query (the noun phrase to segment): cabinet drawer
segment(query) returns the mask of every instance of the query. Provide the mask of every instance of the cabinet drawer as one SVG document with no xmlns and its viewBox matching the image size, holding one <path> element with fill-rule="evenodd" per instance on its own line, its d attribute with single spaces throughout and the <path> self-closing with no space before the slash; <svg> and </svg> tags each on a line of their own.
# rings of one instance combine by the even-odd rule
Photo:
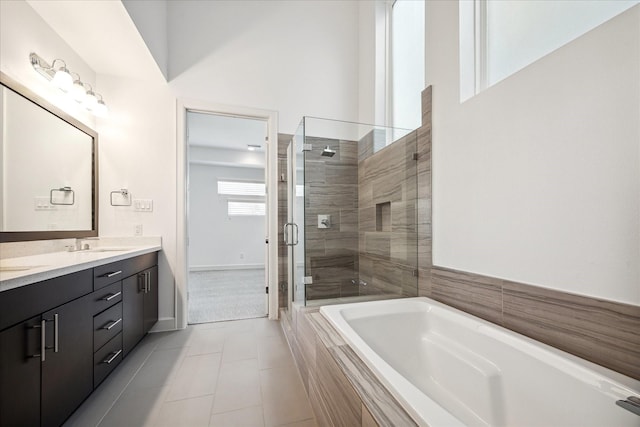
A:
<svg viewBox="0 0 640 427">
<path fill-rule="evenodd" d="M 94 315 L 99 313 L 119 302 L 122 301 L 122 284 L 120 280 L 99 290 L 93 293 L 93 313 Z"/>
<path fill-rule="evenodd" d="M 120 333 L 114 337 L 98 351 L 94 355 L 94 375 L 93 373 L 94 388 L 96 388 L 117 365 L 121 362 L 123 357 L 122 352 L 122 334 Z"/>
<path fill-rule="evenodd" d="M 127 264 L 129 260 L 120 261 L 100 266 L 94 268 L 94 290 L 100 289 L 108 285 L 119 281 L 127 276 Z"/>
<path fill-rule="evenodd" d="M 122 331 L 122 303 L 119 303 L 94 317 L 93 321 L 94 329 L 94 352 L 99 349 L 116 335 Z"/>
<path fill-rule="evenodd" d="M 157 252 L 146 254 L 100 266 L 94 268 L 94 291 L 108 285 L 114 283 L 157 264 Z"/>
</svg>

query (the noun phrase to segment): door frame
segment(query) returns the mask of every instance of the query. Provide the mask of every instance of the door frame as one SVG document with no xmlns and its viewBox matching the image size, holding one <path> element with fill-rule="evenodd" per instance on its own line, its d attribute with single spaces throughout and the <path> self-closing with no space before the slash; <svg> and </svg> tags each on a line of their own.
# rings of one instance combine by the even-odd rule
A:
<svg viewBox="0 0 640 427">
<path fill-rule="evenodd" d="M 277 213 L 278 201 L 278 162 L 277 158 L 278 150 L 278 115 L 277 111 L 226 105 L 200 100 L 177 98 L 177 142 L 176 146 L 177 168 L 177 201 L 176 205 L 177 225 L 177 264 L 175 294 L 176 329 L 186 329 L 188 318 L 187 284 L 188 278 L 188 211 L 187 196 L 188 172 L 187 117 L 187 111 L 198 111 L 206 113 L 237 116 L 263 120 L 267 122 L 267 130 L 268 140 L 266 146 L 267 191 L 266 206 L 268 218 L 268 225 L 266 232 L 268 241 L 266 266 L 268 270 L 268 318 L 274 320 L 278 319 L 278 304 L 279 298 L 278 275 L 278 217 Z"/>
</svg>

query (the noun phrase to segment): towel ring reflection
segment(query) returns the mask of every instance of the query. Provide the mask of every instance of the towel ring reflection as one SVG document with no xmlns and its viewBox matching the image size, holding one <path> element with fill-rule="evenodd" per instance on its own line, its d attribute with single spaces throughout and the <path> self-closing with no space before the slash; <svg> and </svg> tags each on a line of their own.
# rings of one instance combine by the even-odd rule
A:
<svg viewBox="0 0 640 427">
<path fill-rule="evenodd" d="M 57 189 L 50 189 L 50 199 L 49 201 L 51 205 L 73 205 L 75 202 L 75 192 L 69 186 L 65 186 Z M 54 202 L 54 193 L 64 193 L 63 199 L 66 199 L 69 194 L 71 195 L 71 202 L 66 201 L 60 202 Z"/>
</svg>

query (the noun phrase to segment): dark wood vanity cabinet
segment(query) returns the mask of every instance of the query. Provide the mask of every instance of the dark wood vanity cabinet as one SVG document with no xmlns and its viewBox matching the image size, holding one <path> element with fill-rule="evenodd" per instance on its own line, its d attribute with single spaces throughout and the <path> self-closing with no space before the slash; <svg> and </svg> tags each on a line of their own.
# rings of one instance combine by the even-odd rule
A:
<svg viewBox="0 0 640 427">
<path fill-rule="evenodd" d="M 158 290 L 157 253 L 152 253 L 9 290 L 0 293 L 0 426 L 60 426 L 94 389 L 98 386 L 123 358 L 124 337 L 129 337 L 129 351 L 157 321 Z M 127 285 L 135 280 L 135 293 L 126 291 Z M 97 276 L 108 275 L 120 271 L 106 280 L 96 280 Z"/>
<path fill-rule="evenodd" d="M 155 266 L 123 280 L 123 293 L 124 297 L 123 314 L 124 323 L 123 344 L 124 356 L 128 354 L 157 321 L 158 317 L 158 267 Z"/>
</svg>

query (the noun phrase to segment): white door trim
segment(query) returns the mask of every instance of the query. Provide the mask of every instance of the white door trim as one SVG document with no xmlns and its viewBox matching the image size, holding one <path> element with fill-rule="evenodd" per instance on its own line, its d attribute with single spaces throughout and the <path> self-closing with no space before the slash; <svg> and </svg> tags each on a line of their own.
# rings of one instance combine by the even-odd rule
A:
<svg viewBox="0 0 640 427">
<path fill-rule="evenodd" d="M 187 282 L 188 272 L 187 243 L 188 235 L 187 222 L 188 216 L 186 199 L 188 179 L 186 175 L 188 158 L 186 131 L 186 116 L 187 110 L 192 110 L 224 115 L 234 115 L 266 120 L 269 141 L 267 143 L 267 168 L 268 172 L 267 189 L 267 208 L 270 212 L 267 230 L 269 262 L 269 295 L 268 302 L 270 319 L 278 319 L 278 295 L 279 291 L 278 282 L 278 215 L 274 213 L 278 205 L 278 193 L 277 189 L 278 181 L 277 169 L 278 133 L 278 113 L 275 111 L 225 105 L 205 101 L 179 98 L 177 102 L 177 201 L 176 205 L 177 213 L 177 262 L 175 298 L 176 327 L 181 330 L 187 326 Z"/>
</svg>

